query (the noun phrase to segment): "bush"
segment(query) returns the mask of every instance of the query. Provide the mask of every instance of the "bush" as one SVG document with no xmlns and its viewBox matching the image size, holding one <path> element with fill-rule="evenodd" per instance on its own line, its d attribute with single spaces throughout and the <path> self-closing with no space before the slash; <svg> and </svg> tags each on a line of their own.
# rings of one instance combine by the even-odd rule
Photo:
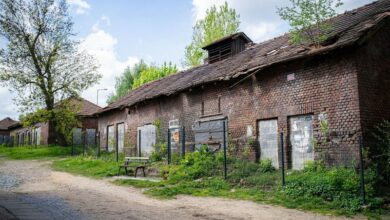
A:
<svg viewBox="0 0 390 220">
<path fill-rule="evenodd" d="M 263 173 L 268 172 L 274 171 L 275 169 L 272 164 L 272 160 L 270 159 L 263 159 L 265 160 L 261 160 L 259 164 L 260 164 L 259 169 L 259 171 Z"/>
<path fill-rule="evenodd" d="M 370 150 L 369 154 L 370 158 L 373 158 L 373 162 L 377 168 L 379 174 L 378 177 L 380 182 L 390 186 L 390 121 L 385 121 L 376 126 L 375 130 L 372 135 L 376 141 L 374 146 L 370 146 Z"/>
<path fill-rule="evenodd" d="M 167 153 L 167 143 L 158 143 L 153 145 L 153 152 L 152 152 L 150 157 L 151 161 L 161 161 L 166 157 Z"/>
<path fill-rule="evenodd" d="M 282 192 L 293 198 L 309 198 L 319 197 L 330 202 L 336 207 L 344 209 L 351 213 L 357 212 L 360 208 L 361 202 L 360 191 L 360 181 L 358 173 L 354 169 L 342 167 L 325 169 L 321 164 L 316 164 L 309 162 L 306 166 L 303 172 L 294 172 L 287 177 L 286 185 Z M 366 185 L 367 197 L 373 197 L 373 190 L 374 174 L 370 171 L 366 171 Z"/>
<path fill-rule="evenodd" d="M 171 165 L 166 172 L 168 173 L 168 179 L 175 182 L 182 180 L 194 180 L 198 179 L 202 177 L 208 177 L 214 175 L 215 168 L 217 165 L 214 155 L 204 148 L 199 151 L 195 152 L 186 154 L 184 159 L 180 160 L 179 165 Z"/>
</svg>

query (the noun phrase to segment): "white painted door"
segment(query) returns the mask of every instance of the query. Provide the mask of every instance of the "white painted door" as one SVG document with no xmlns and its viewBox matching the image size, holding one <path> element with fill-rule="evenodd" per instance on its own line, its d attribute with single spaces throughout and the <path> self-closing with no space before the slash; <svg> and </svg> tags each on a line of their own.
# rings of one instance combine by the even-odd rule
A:
<svg viewBox="0 0 390 220">
<path fill-rule="evenodd" d="M 305 115 L 303 116 L 296 116 L 290 118 L 290 141 L 292 149 L 292 169 L 296 170 L 300 170 L 304 168 L 305 161 L 314 160 L 313 137 L 313 115 Z"/>
<path fill-rule="evenodd" d="M 260 159 L 270 159 L 272 160 L 272 164 L 275 168 L 279 168 L 278 149 L 278 127 L 276 118 L 271 120 L 265 120 L 259 121 L 259 133 L 260 155 Z"/>
</svg>

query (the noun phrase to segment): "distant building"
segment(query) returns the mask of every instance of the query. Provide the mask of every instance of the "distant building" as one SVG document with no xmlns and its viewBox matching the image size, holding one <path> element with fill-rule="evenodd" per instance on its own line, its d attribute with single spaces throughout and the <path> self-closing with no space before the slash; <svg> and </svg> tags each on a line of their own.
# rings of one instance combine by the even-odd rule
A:
<svg viewBox="0 0 390 220">
<path fill-rule="evenodd" d="M 79 109 L 77 114 L 81 123 L 81 127 L 75 129 L 73 141 L 78 144 L 83 144 L 80 142 L 89 141 L 95 141 L 95 137 L 97 128 L 97 118 L 94 114 L 102 108 L 82 98 L 72 98 L 71 102 L 75 107 L 75 111 L 78 107 Z M 23 127 L 21 123 L 16 123 L 10 127 L 10 134 L 14 145 L 42 145 L 57 144 L 56 140 L 49 141 L 49 132 L 56 132 L 54 127 L 50 127 L 48 123 L 38 123 L 31 127 Z M 92 136 L 93 138 L 89 140 L 84 140 L 81 136 L 81 132 L 86 132 L 88 136 Z"/>
<path fill-rule="evenodd" d="M 16 124 L 20 123 L 19 122 L 12 119 L 8 117 L 0 121 L 0 144 L 6 144 L 10 143 L 10 128 Z"/>
</svg>

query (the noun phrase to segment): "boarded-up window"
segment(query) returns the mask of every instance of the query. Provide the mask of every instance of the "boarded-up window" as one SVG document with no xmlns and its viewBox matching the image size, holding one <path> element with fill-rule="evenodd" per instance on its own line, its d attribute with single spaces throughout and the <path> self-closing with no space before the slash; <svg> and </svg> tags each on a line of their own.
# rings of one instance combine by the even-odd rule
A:
<svg viewBox="0 0 390 220">
<path fill-rule="evenodd" d="M 115 150 L 115 132 L 114 127 L 115 126 L 111 125 L 107 127 L 107 149 L 110 153 L 111 152 Z"/>
<path fill-rule="evenodd" d="M 39 127 L 35 129 L 35 143 L 36 145 L 40 145 L 41 143 L 41 127 Z"/>
<path fill-rule="evenodd" d="M 304 168 L 305 161 L 314 160 L 313 146 L 312 142 L 313 138 L 313 115 L 306 115 L 304 116 L 298 116 L 290 118 L 290 141 L 292 149 L 292 169 L 299 170 Z"/>
<path fill-rule="evenodd" d="M 124 123 L 119 123 L 121 124 L 117 124 L 117 128 L 118 136 L 117 135 L 118 141 L 117 139 L 118 143 L 118 152 L 123 153 L 124 145 L 125 128 Z"/>
<path fill-rule="evenodd" d="M 271 120 L 265 120 L 259 121 L 259 132 L 260 154 L 260 158 L 263 159 L 270 159 L 272 160 L 272 164 L 275 168 L 279 168 L 278 149 L 278 132 L 277 121 L 278 120 L 275 119 Z"/>
<path fill-rule="evenodd" d="M 137 130 L 138 149 L 141 156 L 148 156 L 152 153 L 153 149 L 153 146 L 156 142 L 156 127 L 153 125 L 143 125 L 145 126 L 138 127 Z"/>
<path fill-rule="evenodd" d="M 73 145 L 82 145 L 83 143 L 82 133 L 82 129 L 80 128 L 74 128 L 73 133 Z"/>
<path fill-rule="evenodd" d="M 225 120 L 211 120 L 209 121 L 202 121 L 196 122 L 192 127 L 193 132 L 194 130 L 195 140 L 195 148 L 199 148 L 203 145 L 208 145 L 210 149 L 214 151 L 220 148 L 222 148 L 224 132 L 223 134 L 223 127 Z M 227 122 L 226 124 L 225 132 L 226 142 L 227 140 Z"/>
</svg>

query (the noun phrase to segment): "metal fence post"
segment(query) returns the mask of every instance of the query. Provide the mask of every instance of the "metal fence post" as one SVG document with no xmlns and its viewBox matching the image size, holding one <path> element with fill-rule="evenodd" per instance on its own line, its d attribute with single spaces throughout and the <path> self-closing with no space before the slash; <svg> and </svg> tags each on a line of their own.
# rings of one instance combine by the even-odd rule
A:
<svg viewBox="0 0 390 220">
<path fill-rule="evenodd" d="M 362 135 L 360 135 L 359 138 L 359 148 L 360 166 L 360 187 L 362 198 L 362 202 L 364 206 L 366 203 L 365 183 L 364 174 L 364 167 L 363 152 L 363 148 Z"/>
<path fill-rule="evenodd" d="M 116 142 L 115 140 L 116 144 L 116 162 L 120 161 L 119 160 L 119 151 L 118 153 L 119 149 L 118 140 L 119 136 L 118 131 L 118 125 L 117 123 L 115 130 L 116 128 Z"/>
<path fill-rule="evenodd" d="M 86 131 L 85 131 L 82 133 L 83 137 L 83 146 L 84 144 L 83 149 L 83 156 L 85 156 L 86 150 Z"/>
<path fill-rule="evenodd" d="M 183 125 L 182 130 L 182 156 L 184 159 L 185 155 L 185 128 Z"/>
<path fill-rule="evenodd" d="M 74 156 L 74 132 L 72 132 L 72 136 L 71 141 L 72 141 L 71 146 L 71 156 Z"/>
<path fill-rule="evenodd" d="M 224 156 L 224 178 L 226 181 L 227 177 L 227 157 L 226 136 L 226 121 L 223 121 L 223 140 Z"/>
<path fill-rule="evenodd" d="M 280 134 L 280 138 L 281 154 L 281 163 L 282 179 L 282 186 L 285 186 L 285 170 L 284 153 L 284 139 L 283 132 L 281 132 Z"/>
<path fill-rule="evenodd" d="M 167 161 L 169 165 L 171 162 L 171 135 L 170 130 L 168 127 L 167 140 Z"/>
<path fill-rule="evenodd" d="M 100 133 L 98 130 L 95 135 L 95 142 L 97 149 L 97 158 L 101 157 L 100 156 Z"/>
</svg>

